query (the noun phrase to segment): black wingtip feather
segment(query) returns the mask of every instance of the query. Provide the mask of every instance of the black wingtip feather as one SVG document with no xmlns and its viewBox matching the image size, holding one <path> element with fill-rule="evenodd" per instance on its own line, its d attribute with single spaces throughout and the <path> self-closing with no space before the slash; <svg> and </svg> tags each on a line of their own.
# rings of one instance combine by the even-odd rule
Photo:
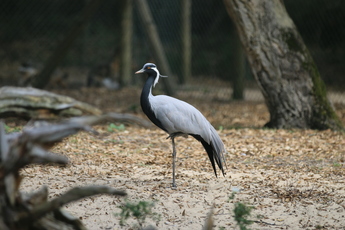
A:
<svg viewBox="0 0 345 230">
<path fill-rule="evenodd" d="M 192 136 L 196 139 L 201 142 L 208 155 L 210 160 L 216 177 L 219 177 L 217 176 L 216 165 L 214 164 L 217 164 L 221 171 L 224 177 L 225 175 L 223 164 L 223 160 L 225 164 L 224 156 L 223 158 L 222 153 L 217 153 L 215 149 L 212 145 L 213 144 L 208 144 L 201 136 L 193 134 L 189 134 Z"/>
<path fill-rule="evenodd" d="M 202 140 L 201 142 L 207 153 L 211 162 L 216 178 L 217 177 L 216 166 L 215 168 L 215 163 L 213 155 L 213 150 L 212 146 L 207 143 L 206 142 Z"/>
<path fill-rule="evenodd" d="M 211 162 L 215 175 L 217 178 L 217 173 L 215 164 L 215 160 L 217 164 L 221 171 L 224 177 L 225 175 L 225 174 L 222 162 L 218 155 L 214 150 L 214 149 L 211 144 L 209 144 L 203 140 L 201 140 L 201 142 L 207 153 Z"/>
</svg>

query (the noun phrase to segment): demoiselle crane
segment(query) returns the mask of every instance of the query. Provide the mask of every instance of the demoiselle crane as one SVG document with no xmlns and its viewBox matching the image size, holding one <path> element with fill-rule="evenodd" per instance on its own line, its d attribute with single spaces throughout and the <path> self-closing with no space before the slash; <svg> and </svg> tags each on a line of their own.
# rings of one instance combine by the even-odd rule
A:
<svg viewBox="0 0 345 230">
<path fill-rule="evenodd" d="M 223 143 L 215 129 L 201 113 L 201 112 L 191 105 L 185 102 L 169 96 L 163 95 L 152 96 L 152 88 L 157 84 L 160 77 L 167 77 L 160 74 L 155 64 L 151 63 L 146 63 L 142 68 L 134 74 L 147 73 L 148 77 L 142 91 L 140 100 L 142 109 L 149 119 L 157 126 L 169 134 L 168 138 L 171 138 L 173 150 L 172 156 L 173 158 L 173 170 L 172 174 L 173 178 L 172 187 L 176 189 L 175 176 L 175 164 L 176 158 L 175 137 L 191 135 L 196 139 L 201 142 L 207 153 L 211 162 L 214 172 L 217 178 L 217 173 L 215 163 L 218 165 L 223 175 L 225 175 L 223 164 L 225 165 L 225 159 L 223 153 L 226 151 Z"/>
</svg>

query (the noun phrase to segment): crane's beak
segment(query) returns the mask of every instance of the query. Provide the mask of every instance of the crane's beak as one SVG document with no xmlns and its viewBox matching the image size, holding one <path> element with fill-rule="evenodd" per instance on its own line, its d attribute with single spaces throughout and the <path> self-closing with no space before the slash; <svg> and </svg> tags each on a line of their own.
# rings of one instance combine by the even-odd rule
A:
<svg viewBox="0 0 345 230">
<path fill-rule="evenodd" d="M 135 74 L 144 73 L 144 69 L 139 69 L 141 70 L 136 71 Z"/>
</svg>

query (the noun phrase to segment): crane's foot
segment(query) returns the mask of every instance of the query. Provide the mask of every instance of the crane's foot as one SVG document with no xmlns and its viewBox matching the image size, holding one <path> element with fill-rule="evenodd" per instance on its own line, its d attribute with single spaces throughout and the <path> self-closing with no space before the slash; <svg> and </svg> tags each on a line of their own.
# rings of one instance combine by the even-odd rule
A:
<svg viewBox="0 0 345 230">
<path fill-rule="evenodd" d="M 170 187 L 174 190 L 178 189 L 177 188 L 176 184 L 174 183 L 172 183 L 172 187 Z"/>
</svg>

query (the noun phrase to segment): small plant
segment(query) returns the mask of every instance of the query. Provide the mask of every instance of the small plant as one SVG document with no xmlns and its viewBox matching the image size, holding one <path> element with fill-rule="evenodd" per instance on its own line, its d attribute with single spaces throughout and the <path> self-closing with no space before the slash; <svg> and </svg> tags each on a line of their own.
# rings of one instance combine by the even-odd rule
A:
<svg viewBox="0 0 345 230">
<path fill-rule="evenodd" d="M 341 167 L 343 165 L 341 163 L 335 162 L 333 163 L 333 167 Z"/>
<path fill-rule="evenodd" d="M 253 221 L 252 220 L 248 220 L 247 217 L 249 217 L 252 209 L 254 208 L 252 207 L 240 202 L 236 202 L 238 203 L 235 203 L 234 214 L 235 214 L 234 218 L 241 230 L 248 230 L 247 226 L 253 223 Z"/>
<path fill-rule="evenodd" d="M 4 125 L 6 134 L 7 133 L 19 132 L 22 130 L 18 127 L 10 128 L 12 127 L 10 127 L 5 124 Z"/>
<path fill-rule="evenodd" d="M 120 225 L 123 226 L 130 217 L 133 217 L 137 220 L 138 226 L 137 226 L 140 230 L 144 225 L 147 218 L 151 218 L 153 220 L 158 222 L 160 220 L 160 216 L 159 214 L 152 211 L 152 209 L 154 206 L 154 202 L 142 201 L 137 202 L 139 203 L 133 203 L 127 200 L 123 205 L 119 206 L 120 210 L 121 208 L 121 213 L 114 214 L 117 216 L 120 216 Z"/>
<path fill-rule="evenodd" d="M 248 230 L 250 229 L 246 227 L 254 222 L 252 220 L 246 219 L 251 216 L 251 212 L 254 207 L 246 205 L 246 204 L 239 202 L 237 202 L 234 204 L 235 206 L 233 210 L 234 214 L 234 218 L 237 223 L 238 227 L 239 225 L 240 230 Z M 234 198 L 236 193 L 234 191 L 229 198 L 231 200 L 235 199 Z"/>
<path fill-rule="evenodd" d="M 115 123 L 110 123 L 107 128 L 108 132 L 113 132 L 117 130 L 118 131 L 123 131 L 125 130 L 125 126 L 123 124 L 117 125 L 113 124 Z"/>
</svg>

